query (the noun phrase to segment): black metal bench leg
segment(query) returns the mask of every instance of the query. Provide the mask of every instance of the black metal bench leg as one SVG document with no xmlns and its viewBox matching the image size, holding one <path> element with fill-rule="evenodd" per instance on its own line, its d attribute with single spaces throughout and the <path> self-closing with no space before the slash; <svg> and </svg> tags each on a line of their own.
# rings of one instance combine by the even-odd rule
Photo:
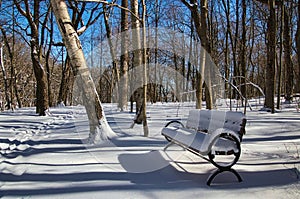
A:
<svg viewBox="0 0 300 199">
<path fill-rule="evenodd" d="M 233 173 L 237 178 L 239 182 L 242 182 L 242 178 L 241 177 L 236 170 L 232 169 L 220 170 L 222 169 L 218 169 L 208 178 L 207 183 L 207 185 L 210 186 L 214 178 L 219 174 L 226 171 Z"/>
<path fill-rule="evenodd" d="M 237 177 L 238 181 L 238 182 L 242 182 L 242 178 L 241 177 L 236 170 L 232 169 L 230 169 L 230 173 L 231 172 Z"/>
<path fill-rule="evenodd" d="M 207 181 L 207 185 L 210 186 L 213 179 L 219 174 L 223 172 L 222 170 L 218 169 L 212 174 L 211 174 Z"/>
</svg>

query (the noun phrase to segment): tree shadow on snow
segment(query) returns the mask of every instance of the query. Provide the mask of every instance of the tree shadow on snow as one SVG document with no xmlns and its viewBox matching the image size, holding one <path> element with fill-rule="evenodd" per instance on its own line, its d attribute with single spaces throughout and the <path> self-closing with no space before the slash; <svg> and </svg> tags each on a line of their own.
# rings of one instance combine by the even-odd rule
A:
<svg viewBox="0 0 300 199">
<path fill-rule="evenodd" d="M 299 180 L 292 169 L 283 169 L 259 171 L 238 171 L 243 178 L 243 182 L 239 183 L 231 173 L 225 172 L 216 177 L 211 187 L 206 185 L 206 180 L 214 170 L 206 169 L 201 170 L 201 164 L 198 164 L 200 173 L 185 172 L 177 170 L 174 166 L 170 165 L 164 157 L 159 156 L 159 152 L 154 151 L 150 154 L 140 154 L 136 155 L 130 154 L 122 154 L 119 158 L 120 163 L 126 171 L 122 172 L 103 172 L 59 173 L 40 173 L 36 174 L 30 173 L 26 173 L 19 175 L 0 173 L 0 178 L 2 182 L 21 182 L 32 183 L 33 186 L 22 189 L 18 186 L 7 189 L 2 188 L 0 196 L 13 196 L 36 195 L 43 195 L 60 194 L 109 191 L 129 191 L 148 190 L 177 191 L 175 190 L 187 191 L 193 189 L 221 189 L 232 190 L 244 188 L 258 188 L 280 186 L 295 183 Z M 137 172 L 136 168 L 130 167 L 138 161 L 144 161 L 140 168 L 148 164 L 155 162 L 157 169 L 150 169 L 146 171 L 141 170 Z M 55 183 L 55 187 L 47 186 L 41 186 L 34 187 L 34 183 L 40 184 L 43 183 Z M 153 155 L 158 155 L 158 157 L 154 157 Z M 134 165 L 137 167 L 140 165 Z M 159 165 L 162 167 L 157 167 Z"/>
</svg>

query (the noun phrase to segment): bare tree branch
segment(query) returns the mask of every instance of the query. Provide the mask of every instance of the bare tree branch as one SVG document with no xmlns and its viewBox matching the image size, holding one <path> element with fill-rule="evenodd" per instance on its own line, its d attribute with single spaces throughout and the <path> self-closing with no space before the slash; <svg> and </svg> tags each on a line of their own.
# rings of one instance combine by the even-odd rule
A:
<svg viewBox="0 0 300 199">
<path fill-rule="evenodd" d="M 104 4 L 110 7 L 116 7 L 120 9 L 122 9 L 132 14 L 132 16 L 133 16 L 138 20 L 141 22 L 142 22 L 142 21 L 138 15 L 134 13 L 129 9 L 119 5 L 120 4 L 113 3 L 115 2 L 111 2 L 100 0 L 78 0 L 78 2 L 96 2 Z"/>
<path fill-rule="evenodd" d="M 283 1 L 279 0 L 275 0 L 275 5 L 281 5 Z M 268 4 L 268 0 L 258 0 L 256 1 L 260 2 L 264 4 Z"/>
</svg>

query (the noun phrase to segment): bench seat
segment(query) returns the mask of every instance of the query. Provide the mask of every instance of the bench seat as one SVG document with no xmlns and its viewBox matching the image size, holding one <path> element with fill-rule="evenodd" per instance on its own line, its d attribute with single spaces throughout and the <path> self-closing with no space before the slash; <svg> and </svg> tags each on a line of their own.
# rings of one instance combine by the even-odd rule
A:
<svg viewBox="0 0 300 199">
<path fill-rule="evenodd" d="M 191 129 L 188 129 L 180 127 L 174 127 L 170 126 L 172 127 L 167 127 L 163 128 L 162 133 L 162 134 L 178 144 L 191 149 L 196 152 L 202 155 L 207 155 L 211 152 L 213 144 L 214 146 L 214 150 L 219 152 L 223 151 L 225 153 L 234 150 L 234 152 L 237 152 L 237 148 L 232 141 L 233 140 L 227 140 L 223 139 L 218 140 L 219 137 L 222 133 L 232 133 L 238 140 L 238 136 L 232 131 L 227 129 L 221 129 L 223 128 L 218 129 L 212 133 L 208 134 L 208 133 L 196 131 Z M 217 139 L 218 141 L 216 144 Z"/>
<path fill-rule="evenodd" d="M 162 129 L 161 133 L 170 143 L 163 149 L 165 150 L 172 145 L 176 144 L 201 157 L 210 162 L 219 169 L 207 180 L 207 185 L 210 185 L 213 179 L 220 173 L 227 171 L 231 172 L 237 177 L 239 181 L 242 181 L 241 177 L 235 170 L 231 168 L 239 159 L 241 152 L 240 143 L 245 132 L 246 119 L 244 115 L 240 112 L 209 110 L 190 110 L 186 125 L 184 125 L 179 121 L 175 120 L 171 121 Z M 218 156 L 225 156 L 225 162 L 221 157 L 221 161 Z M 208 155 L 208 158 L 204 157 Z"/>
</svg>

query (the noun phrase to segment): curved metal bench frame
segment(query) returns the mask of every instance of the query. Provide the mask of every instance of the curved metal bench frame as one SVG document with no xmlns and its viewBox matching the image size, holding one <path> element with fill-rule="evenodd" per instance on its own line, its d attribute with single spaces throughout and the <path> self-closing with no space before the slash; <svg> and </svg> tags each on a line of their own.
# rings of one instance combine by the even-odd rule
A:
<svg viewBox="0 0 300 199">
<path fill-rule="evenodd" d="M 211 145 L 207 152 L 201 151 L 187 144 L 180 141 L 176 140 L 176 137 L 172 137 L 162 131 L 162 135 L 171 143 L 165 146 L 164 151 L 169 147 L 174 144 L 178 145 L 187 150 L 209 162 L 213 164 L 217 169 L 211 174 L 207 180 L 207 185 L 210 186 L 215 177 L 221 173 L 226 172 L 230 172 L 234 174 L 239 182 L 243 181 L 241 177 L 237 171 L 231 167 L 236 164 L 240 157 L 241 153 L 241 147 L 240 143 L 242 139 L 243 134 L 245 134 L 245 130 L 246 120 L 245 118 L 241 118 L 240 131 L 231 133 L 232 132 L 227 132 L 216 134 L 216 137 L 213 139 L 215 143 Z M 233 141 L 236 147 L 235 151 L 232 150 L 228 151 L 212 151 L 214 145 L 218 139 L 228 140 Z M 220 164 L 214 160 L 219 155 L 233 155 L 234 157 L 233 161 L 226 165 Z M 182 130 L 187 129 L 182 122 L 176 120 L 172 120 L 165 125 L 165 129 L 175 124 Z M 202 130 L 194 133 L 201 133 L 205 136 L 208 136 L 208 132 L 206 130 Z"/>
</svg>

